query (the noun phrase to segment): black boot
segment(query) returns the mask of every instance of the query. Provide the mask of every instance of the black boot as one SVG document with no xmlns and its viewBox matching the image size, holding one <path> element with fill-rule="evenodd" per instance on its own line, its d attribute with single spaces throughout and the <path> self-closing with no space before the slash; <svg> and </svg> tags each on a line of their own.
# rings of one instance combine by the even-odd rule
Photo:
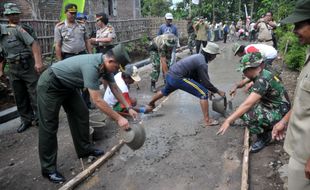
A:
<svg viewBox="0 0 310 190">
<path fill-rule="evenodd" d="M 254 153 L 258 152 L 266 146 L 271 140 L 271 131 L 266 131 L 261 134 L 257 134 L 257 138 L 256 142 L 251 145 L 251 151 L 249 152 Z"/>
<path fill-rule="evenodd" d="M 155 81 L 151 81 L 151 92 L 155 93 L 157 91 L 156 88 L 156 82 Z"/>
</svg>

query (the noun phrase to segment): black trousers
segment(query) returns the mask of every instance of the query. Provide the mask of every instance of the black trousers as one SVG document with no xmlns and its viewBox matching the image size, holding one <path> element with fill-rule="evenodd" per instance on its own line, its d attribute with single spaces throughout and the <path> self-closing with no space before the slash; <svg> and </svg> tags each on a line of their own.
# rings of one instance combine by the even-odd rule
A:
<svg viewBox="0 0 310 190">
<path fill-rule="evenodd" d="M 201 44 L 202 44 L 204 48 L 207 44 L 207 41 L 196 40 L 196 53 L 198 54 L 199 53 Z"/>
</svg>

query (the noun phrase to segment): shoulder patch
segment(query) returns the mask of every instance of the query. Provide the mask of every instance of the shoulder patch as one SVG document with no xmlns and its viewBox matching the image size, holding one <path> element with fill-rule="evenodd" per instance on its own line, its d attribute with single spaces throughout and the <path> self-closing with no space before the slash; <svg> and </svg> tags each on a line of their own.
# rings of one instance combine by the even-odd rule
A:
<svg viewBox="0 0 310 190">
<path fill-rule="evenodd" d="M 64 21 L 62 21 L 58 23 L 57 22 L 56 27 L 58 27 L 64 24 Z"/>
</svg>

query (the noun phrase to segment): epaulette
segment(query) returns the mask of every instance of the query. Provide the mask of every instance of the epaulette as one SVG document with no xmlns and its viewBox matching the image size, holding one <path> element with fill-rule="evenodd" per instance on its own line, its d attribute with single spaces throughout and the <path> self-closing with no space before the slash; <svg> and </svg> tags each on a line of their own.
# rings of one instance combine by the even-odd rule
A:
<svg viewBox="0 0 310 190">
<path fill-rule="evenodd" d="M 62 21 L 58 23 L 57 22 L 56 27 L 60 26 L 64 24 L 64 21 Z"/>
<path fill-rule="evenodd" d="M 8 24 L 7 27 L 9 27 L 14 28 L 18 26 L 15 24 Z"/>
</svg>

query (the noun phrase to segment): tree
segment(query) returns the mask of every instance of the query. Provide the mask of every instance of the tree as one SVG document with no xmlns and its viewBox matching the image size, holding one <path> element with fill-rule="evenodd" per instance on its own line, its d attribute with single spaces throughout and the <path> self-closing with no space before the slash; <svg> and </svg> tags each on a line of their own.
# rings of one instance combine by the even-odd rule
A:
<svg viewBox="0 0 310 190">
<path fill-rule="evenodd" d="M 170 8 L 172 5 L 172 0 L 141 0 L 141 10 L 142 16 L 156 16 L 161 17 L 165 15 L 165 13 L 172 11 L 170 9 Z"/>
</svg>

